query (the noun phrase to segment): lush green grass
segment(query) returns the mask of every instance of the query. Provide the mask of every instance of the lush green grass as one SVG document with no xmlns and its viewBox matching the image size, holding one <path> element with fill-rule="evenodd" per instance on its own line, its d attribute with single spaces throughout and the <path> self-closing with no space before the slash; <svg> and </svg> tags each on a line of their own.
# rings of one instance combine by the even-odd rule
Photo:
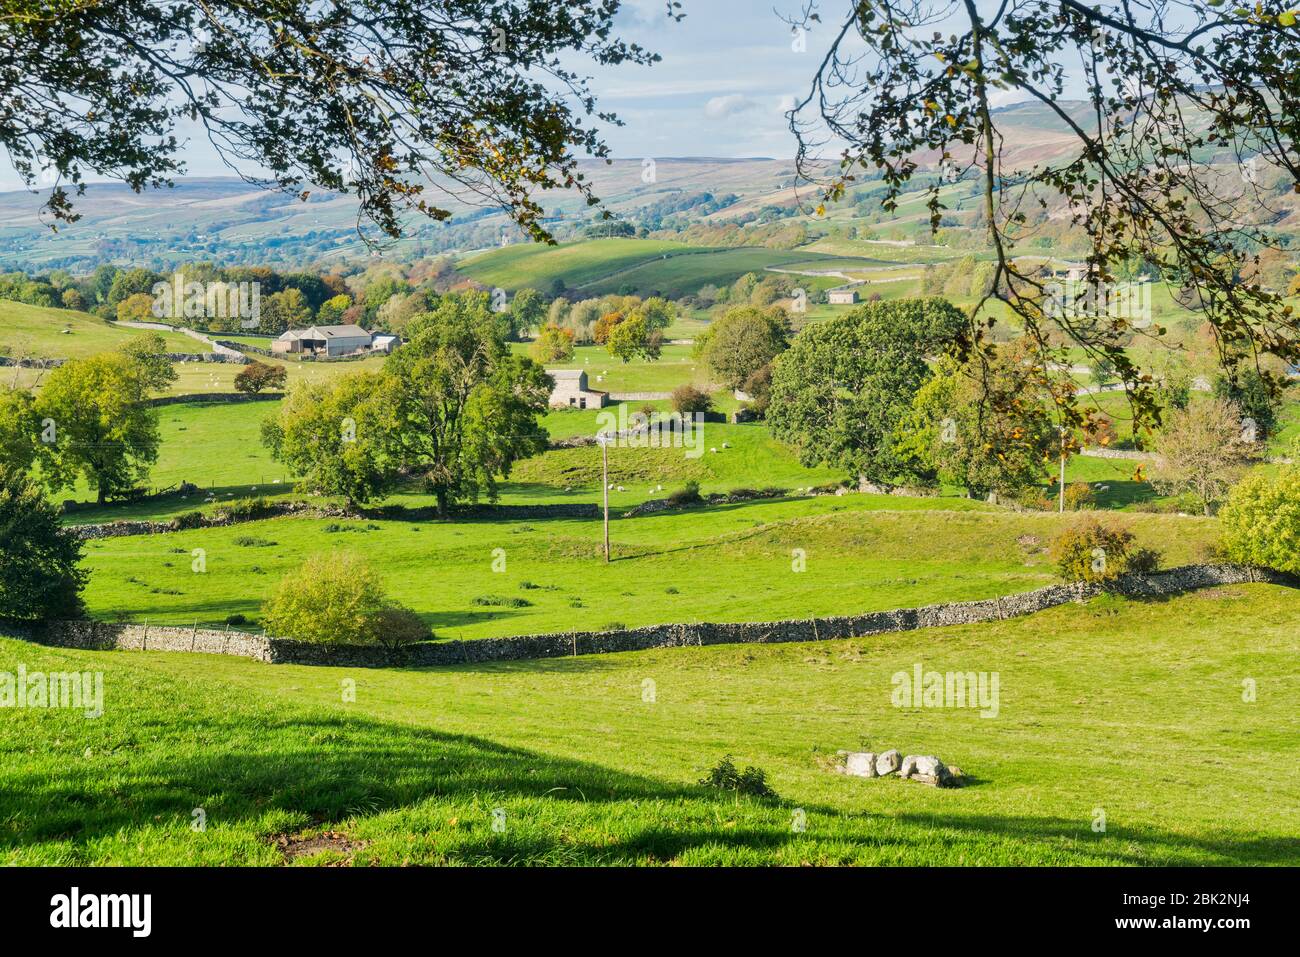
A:
<svg viewBox="0 0 1300 957">
<path fill-rule="evenodd" d="M 622 487 L 611 491 L 611 503 L 624 507 L 664 495 L 690 480 L 698 481 L 703 492 L 724 492 L 736 488 L 778 487 L 792 489 L 837 482 L 844 476 L 836 470 L 823 468 L 808 469 L 799 464 L 790 448 L 773 439 L 762 424 L 704 423 L 695 449 L 672 446 L 668 435 L 668 445 L 612 448 L 609 454 L 609 483 Z M 599 448 L 558 449 L 519 463 L 511 473 L 512 485 L 546 485 L 555 490 L 569 489 L 582 500 L 593 501 L 600 499 L 601 459 Z M 585 413 L 554 413 L 550 419 L 581 418 Z M 510 501 L 520 493 L 513 488 L 503 500 Z M 632 412 L 645 403 L 626 403 Z"/>
<path fill-rule="evenodd" d="M 352 843 L 301 858 L 299 864 L 683 864 L 1195 865 L 1294 864 L 1300 854 L 1300 785 L 1290 771 L 1300 758 L 1300 689 L 1295 672 L 1300 596 L 1275 586 L 1242 586 L 1152 603 L 1100 601 L 1006 622 L 813 644 L 716 647 L 424 670 L 354 670 L 264 665 L 241 659 L 161 653 L 68 651 L 0 639 L 0 670 L 103 670 L 105 714 L 91 721 L 72 710 L 7 710 L 0 724 L 0 862 L 8 864 L 276 864 L 284 860 L 275 837 L 337 831 Z M 967 708 L 894 708 L 891 676 L 918 663 L 929 671 L 997 671 L 1000 709 L 992 719 Z M 912 782 L 853 779 L 826 771 L 823 758 L 842 747 L 936 754 L 967 772 L 968 787 L 939 791 Z M 735 799 L 694 783 L 726 753 L 766 770 L 780 800 Z M 1246 678 L 1256 682 L 1257 701 L 1241 700 Z M 205 814 L 206 830 L 191 829 L 196 807 Z M 1093 830 L 1099 808 L 1105 813 L 1105 833 Z M 342 700 L 348 682 L 355 682 L 355 702 Z"/>
<path fill-rule="evenodd" d="M 275 495 L 290 492 L 293 479 L 260 442 L 260 423 L 278 412 L 277 400 L 242 403 L 182 403 L 158 408 L 161 441 L 158 460 L 150 471 L 149 485 L 152 490 L 171 489 L 186 481 L 202 488 L 202 494 L 139 504 L 124 503 L 70 513 L 70 520 L 80 523 L 129 517 L 158 517 L 198 508 L 209 495 L 225 500 L 253 495 Z M 94 495 L 82 482 L 71 497 L 79 501 L 93 501 Z"/>
<path fill-rule="evenodd" d="M 159 408 L 161 443 L 159 460 L 150 472 L 150 489 L 167 489 L 187 481 L 203 489 L 203 496 L 111 505 L 73 513 L 72 520 L 80 523 L 121 518 L 163 517 L 199 507 L 210 493 L 222 501 L 254 495 L 279 495 L 290 490 L 293 478 L 271 456 L 260 440 L 261 421 L 278 413 L 276 401 L 244 403 L 187 403 Z M 696 477 L 707 491 L 721 491 L 740 486 L 781 484 L 792 487 L 825 483 L 840 477 L 829 469 L 802 469 L 786 447 L 771 440 L 763 426 L 710 423 L 705 425 L 699 458 L 688 458 L 681 448 L 613 450 L 611 480 L 625 485 L 635 480 L 636 490 L 613 495 L 617 504 L 628 506 L 655 496 L 646 481 L 673 483 Z M 552 452 L 520 464 L 502 490 L 503 501 L 515 504 L 568 498 L 595 502 L 599 497 L 599 478 L 588 465 L 598 459 L 598 451 L 583 449 Z M 631 414 L 647 406 L 666 413 L 667 401 L 619 403 L 602 410 L 552 410 L 540 422 L 555 439 L 594 434 L 604 424 L 598 417 L 603 413 L 618 423 L 621 405 Z M 427 498 L 408 492 L 394 498 L 408 504 L 426 504 Z M 82 484 L 70 496 L 81 502 L 93 500 L 93 494 Z M 573 469 L 584 463 L 582 481 L 575 481 Z"/>
<path fill-rule="evenodd" d="M 197 363 L 180 363 L 175 366 L 179 378 L 168 387 L 167 395 L 183 395 L 210 393 L 231 393 L 235 391 L 234 380 L 242 367 L 238 364 L 201 362 Z M 258 361 L 282 366 L 287 369 L 286 389 L 301 381 L 315 382 L 362 371 L 376 371 L 382 366 L 384 359 L 378 355 L 358 361 L 308 362 L 273 359 L 268 357 L 254 356 Z"/>
<path fill-rule="evenodd" d="M 763 273 L 766 268 L 794 263 L 808 264 L 817 255 L 804 250 L 774 250 L 757 247 L 743 247 L 720 249 L 693 247 L 692 251 L 655 259 L 638 266 L 604 276 L 583 286 L 583 291 L 595 294 L 615 293 L 630 289 L 643 296 L 657 294 L 673 299 L 696 292 L 705 285 L 727 286 L 746 273 Z M 837 285 L 839 281 L 834 279 L 799 277 L 808 280 L 803 284 L 811 290 Z"/>
<path fill-rule="evenodd" d="M 642 295 L 657 293 L 674 299 L 697 290 L 706 284 L 728 285 L 747 272 L 762 272 L 766 267 L 791 263 L 811 264 L 821 259 L 819 254 L 805 250 L 772 250 L 756 247 L 716 249 L 660 240 L 600 239 L 549 247 L 530 245 L 509 246 L 469 258 L 458 265 L 460 271 L 483 283 L 511 290 L 527 286 L 548 292 L 555 279 L 592 296 L 632 289 Z M 826 256 L 831 263 L 840 261 Z"/>
<path fill-rule="evenodd" d="M 693 383 L 702 386 L 709 384 L 709 371 L 706 365 L 692 357 L 693 346 L 668 344 L 662 346 L 660 358 L 651 362 L 640 359 L 627 362 L 610 355 L 605 347 L 597 345 L 579 346 L 575 348 L 573 358 L 567 362 L 546 364 L 547 369 L 584 369 L 588 374 L 588 387 L 595 390 L 618 393 L 633 392 L 670 392 L 682 384 Z M 527 354 L 528 343 L 513 343 L 512 348 L 521 354 Z"/>
<path fill-rule="evenodd" d="M 84 564 L 91 574 L 85 598 L 95 617 L 217 625 L 236 612 L 256 620 L 263 600 L 312 553 L 348 548 L 371 560 L 392 596 L 416 610 L 442 637 L 472 638 L 693 620 L 756 621 L 854 613 L 1023 592 L 1056 580 L 1044 549 L 1054 534 L 1075 516 L 1000 511 L 961 499 L 933 500 L 856 495 L 764 501 L 612 521 L 612 564 L 601 562 L 601 522 L 597 519 L 431 522 L 282 518 L 227 527 L 88 542 Z M 1185 563 L 1218 534 L 1213 520 L 1135 515 L 1131 521 L 1140 542 L 1162 548 L 1169 564 Z M 485 596 L 520 597 L 531 603 L 521 608 L 484 607 L 473 600 Z M 205 572 L 192 572 L 193 549 L 204 549 Z M 493 561 L 505 555 L 505 570 L 493 572 Z M 807 571 L 797 571 L 793 560 L 802 553 Z"/>
<path fill-rule="evenodd" d="M 93 354 L 117 348 L 146 333 L 146 331 L 113 326 L 92 315 L 77 311 L 36 306 L 0 299 L 0 354 L 36 356 L 50 358 L 83 358 Z M 202 344 L 180 333 L 162 333 L 171 352 L 196 353 L 205 351 Z"/>
<path fill-rule="evenodd" d="M 554 279 L 562 279 L 568 286 L 577 287 L 646 261 L 693 249 L 685 244 L 667 241 L 617 238 L 566 243 L 555 246 L 532 244 L 516 244 L 474 256 L 458 264 L 459 271 L 482 283 L 511 290 L 529 286 L 548 293 Z"/>
</svg>

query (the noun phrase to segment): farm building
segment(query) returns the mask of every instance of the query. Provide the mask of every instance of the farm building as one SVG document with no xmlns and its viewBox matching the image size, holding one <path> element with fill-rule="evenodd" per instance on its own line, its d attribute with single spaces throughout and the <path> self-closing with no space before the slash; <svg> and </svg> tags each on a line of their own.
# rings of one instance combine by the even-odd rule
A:
<svg viewBox="0 0 1300 957">
<path fill-rule="evenodd" d="M 856 289 L 842 289 L 829 290 L 828 297 L 828 302 L 833 305 L 839 305 L 854 304 L 858 302 L 858 295 Z"/>
<path fill-rule="evenodd" d="M 607 393 L 589 389 L 586 371 L 579 370 L 545 370 L 554 378 L 555 385 L 552 391 L 549 404 L 553 408 L 601 408 L 606 404 Z"/>
<path fill-rule="evenodd" d="M 298 330 L 288 330 L 272 342 L 272 352 L 332 356 L 349 355 L 369 351 L 372 345 L 372 335 L 357 325 L 327 325 Z"/>
</svg>

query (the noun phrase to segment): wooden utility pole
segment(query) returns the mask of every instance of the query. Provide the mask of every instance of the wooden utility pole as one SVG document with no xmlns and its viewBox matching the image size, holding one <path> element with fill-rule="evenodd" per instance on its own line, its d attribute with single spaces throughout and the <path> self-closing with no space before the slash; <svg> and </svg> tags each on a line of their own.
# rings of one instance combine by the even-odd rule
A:
<svg viewBox="0 0 1300 957">
<path fill-rule="evenodd" d="M 1065 477 L 1066 451 L 1065 428 L 1061 426 L 1060 431 L 1061 440 L 1060 461 L 1059 484 L 1059 513 L 1064 515 L 1065 507 Z"/>
<path fill-rule="evenodd" d="M 602 449 L 602 471 L 604 556 L 605 563 L 609 563 L 610 559 L 609 528 L 609 498 L 608 493 L 609 489 L 608 472 L 608 436 L 602 433 L 596 437 Z"/>
</svg>

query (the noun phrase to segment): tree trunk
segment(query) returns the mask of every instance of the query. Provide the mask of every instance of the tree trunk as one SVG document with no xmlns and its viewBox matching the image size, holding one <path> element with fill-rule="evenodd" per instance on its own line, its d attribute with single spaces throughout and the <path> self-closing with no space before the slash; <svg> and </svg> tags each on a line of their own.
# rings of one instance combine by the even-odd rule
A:
<svg viewBox="0 0 1300 957">
<path fill-rule="evenodd" d="M 448 496 L 446 488 L 436 488 L 437 511 L 439 518 L 446 518 L 448 514 Z"/>
</svg>

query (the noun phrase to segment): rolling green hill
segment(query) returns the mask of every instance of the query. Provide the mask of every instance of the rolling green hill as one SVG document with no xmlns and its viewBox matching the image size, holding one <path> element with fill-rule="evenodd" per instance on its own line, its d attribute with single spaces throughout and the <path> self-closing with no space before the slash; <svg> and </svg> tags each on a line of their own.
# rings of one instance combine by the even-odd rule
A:
<svg viewBox="0 0 1300 957">
<path fill-rule="evenodd" d="M 527 286 L 547 292 L 556 280 L 591 297 L 627 291 L 644 296 L 657 293 L 673 299 L 696 291 L 705 284 L 726 285 L 748 272 L 762 272 L 766 267 L 796 264 L 808 268 L 841 268 L 838 264 L 865 265 L 864 260 L 846 260 L 801 250 L 772 250 L 758 247 L 710 248 L 659 240 L 601 239 L 555 246 L 510 246 L 473 256 L 459 264 L 459 271 L 484 284 L 512 290 Z M 843 280 L 817 280 L 824 285 L 836 285 Z M 818 265 L 824 258 L 830 264 L 824 267 Z"/>
<path fill-rule="evenodd" d="M 113 326 L 94 316 L 78 311 L 37 306 L 0 299 L 0 354 L 15 356 L 35 356 L 45 358 L 80 358 L 118 347 L 140 336 L 144 331 Z M 163 333 L 170 350 L 186 353 L 197 353 L 207 351 L 202 344 L 179 333 Z"/>
<path fill-rule="evenodd" d="M 650 652 L 411 670 L 273 666 L 244 659 L 165 652 L 95 652 L 39 647 L 0 637 L 0 669 L 103 671 L 105 713 L 94 721 L 71 709 L 9 709 L 0 733 L 0 863 L 33 865 L 620 864 L 657 865 L 1246 865 L 1294 863 L 1300 792 L 1286 769 L 1298 760 L 1295 681 L 1297 592 L 1250 584 L 1154 602 L 1099 600 L 1009 621 L 832 642 L 666 649 Z M 918 665 L 940 672 L 997 672 L 1001 698 L 995 719 L 970 708 L 898 708 L 891 704 L 891 675 Z M 862 780 L 831 772 L 828 759 L 841 747 L 938 755 L 968 775 L 966 788 L 936 789 L 897 779 Z M 779 798 L 765 801 L 712 791 L 696 783 L 725 754 L 763 769 Z M 322 839 L 288 856 L 281 835 Z M 1258 682 L 1258 700 L 1242 701 L 1243 674 Z M 193 808 L 205 808 L 206 831 L 192 830 Z M 1105 831 L 1094 829 L 1098 807 L 1106 813 Z"/>
</svg>

